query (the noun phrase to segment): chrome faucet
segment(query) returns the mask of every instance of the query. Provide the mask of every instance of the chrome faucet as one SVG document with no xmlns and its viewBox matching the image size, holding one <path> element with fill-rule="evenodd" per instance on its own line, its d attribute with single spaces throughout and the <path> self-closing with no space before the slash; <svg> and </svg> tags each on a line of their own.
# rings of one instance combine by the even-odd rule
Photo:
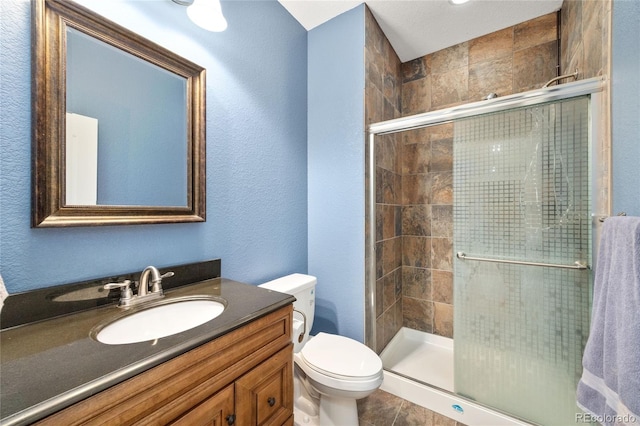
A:
<svg viewBox="0 0 640 426">
<path fill-rule="evenodd" d="M 173 276 L 175 274 L 172 272 L 168 272 L 162 275 L 161 275 L 156 267 L 152 266 L 147 266 L 143 271 L 140 277 L 138 289 L 138 296 L 142 297 L 155 293 L 163 294 L 161 283 L 162 279 Z M 151 276 L 151 288 L 149 294 L 149 279 Z"/>
<path fill-rule="evenodd" d="M 109 283 L 104 286 L 105 289 L 121 288 L 121 296 L 119 306 L 124 307 L 132 306 L 147 300 L 159 298 L 164 296 L 161 284 L 163 278 L 168 278 L 175 274 L 171 271 L 161 275 L 157 268 L 153 266 L 148 266 L 142 271 L 138 285 L 138 294 L 134 296 L 130 288 L 131 280 L 126 280 L 121 283 Z M 151 283 L 151 289 L 148 288 Z"/>
</svg>

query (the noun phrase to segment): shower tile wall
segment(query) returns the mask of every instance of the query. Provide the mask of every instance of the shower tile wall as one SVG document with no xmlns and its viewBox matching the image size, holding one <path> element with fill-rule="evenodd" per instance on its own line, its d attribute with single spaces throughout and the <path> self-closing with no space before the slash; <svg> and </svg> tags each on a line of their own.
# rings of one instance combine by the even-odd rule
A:
<svg viewBox="0 0 640 426">
<path fill-rule="evenodd" d="M 577 69 L 579 73 L 578 79 L 583 79 L 600 76 L 611 76 L 610 66 L 611 58 L 609 54 L 612 5 L 612 0 L 564 0 L 561 11 L 561 54 L 560 61 L 562 74 L 572 73 Z M 611 139 L 610 132 L 602 132 L 600 142 L 594 146 L 599 150 L 597 157 L 601 159 L 597 171 L 598 187 L 601 193 L 596 199 L 600 200 L 597 208 L 600 213 L 607 213 L 609 208 L 610 181 L 609 158 Z M 610 110 L 609 81 L 607 78 L 600 108 L 600 129 L 610 129 Z"/>
<path fill-rule="evenodd" d="M 448 126 L 439 127 L 379 138 L 377 149 L 378 209 L 378 228 L 376 238 L 378 249 L 376 296 L 376 321 L 377 349 L 381 350 L 402 325 L 446 336 L 452 335 L 451 257 L 450 243 L 451 223 L 451 191 L 449 174 L 451 166 L 451 135 Z M 366 57 L 367 65 L 366 108 L 367 124 L 479 100 L 491 92 L 502 96 L 536 88 L 556 76 L 558 60 L 557 14 L 553 13 L 443 50 L 406 63 L 402 65 L 368 9 L 366 15 Z M 576 68 L 581 70 L 580 79 L 608 73 L 608 26 L 611 4 L 609 0 L 587 2 L 565 0 L 562 11 L 561 72 L 566 73 Z M 425 218 L 425 223 L 419 224 L 418 218 Z"/>
<path fill-rule="evenodd" d="M 452 152 L 453 130 L 451 123 L 402 133 L 402 284 L 403 326 L 422 331 L 450 337 L 453 333 L 453 308 L 452 243 L 453 232 L 452 215 L 453 196 L 452 191 Z"/>
<path fill-rule="evenodd" d="M 383 136 L 377 138 L 376 155 L 376 236 L 376 280 L 375 285 L 376 303 L 375 319 L 376 349 L 379 353 L 397 331 L 402 327 L 403 320 L 402 307 L 402 228 L 401 151 L 400 136 Z M 401 99 L 400 61 L 369 10 L 365 7 L 365 65 L 366 69 L 365 90 L 365 116 L 366 124 L 400 117 Z"/>
<path fill-rule="evenodd" d="M 609 42 L 609 16 L 611 12 L 611 0 L 588 1 L 564 0 L 561 14 L 561 56 L 560 61 L 563 74 L 571 73 L 579 69 L 579 79 L 589 78 L 608 74 L 607 65 L 609 60 L 607 47 Z"/>
<path fill-rule="evenodd" d="M 406 116 L 481 100 L 491 92 L 503 96 L 537 88 L 556 76 L 558 60 L 557 21 L 557 13 L 551 13 L 529 21 L 468 41 L 402 64 L 402 115 Z"/>
<path fill-rule="evenodd" d="M 452 125 L 443 125 L 389 136 L 378 136 L 376 148 L 376 207 L 377 211 L 376 248 L 376 350 L 381 351 L 400 328 L 404 326 L 449 337 L 453 335 L 452 220 Z M 557 14 L 553 13 L 401 64 L 371 13 L 366 11 L 366 64 L 365 113 L 367 124 L 480 100 L 491 92 L 502 96 L 537 88 L 556 76 L 558 63 Z"/>
</svg>

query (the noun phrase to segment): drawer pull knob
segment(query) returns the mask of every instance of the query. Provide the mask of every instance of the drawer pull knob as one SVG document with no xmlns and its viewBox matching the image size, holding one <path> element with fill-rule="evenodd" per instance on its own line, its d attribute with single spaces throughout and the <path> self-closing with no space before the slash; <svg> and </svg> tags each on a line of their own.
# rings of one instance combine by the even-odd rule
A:
<svg viewBox="0 0 640 426">
<path fill-rule="evenodd" d="M 236 419 L 236 418 L 235 414 L 231 414 L 226 417 L 227 424 L 230 426 L 234 424 Z"/>
<path fill-rule="evenodd" d="M 275 405 L 276 401 L 277 400 L 273 397 L 269 397 L 267 401 L 270 407 L 273 407 Z"/>
</svg>

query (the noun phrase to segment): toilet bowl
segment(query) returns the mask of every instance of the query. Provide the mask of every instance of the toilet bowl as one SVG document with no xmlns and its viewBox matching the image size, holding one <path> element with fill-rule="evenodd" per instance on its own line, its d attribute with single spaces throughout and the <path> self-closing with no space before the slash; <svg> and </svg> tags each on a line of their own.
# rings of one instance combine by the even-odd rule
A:
<svg viewBox="0 0 640 426">
<path fill-rule="evenodd" d="M 376 353 L 358 341 L 342 336 L 321 332 L 315 336 L 309 337 L 314 315 L 316 278 L 302 274 L 293 274 L 261 285 L 259 287 L 294 295 L 298 299 L 294 303 L 293 339 L 294 345 L 294 423 L 298 426 L 334 426 L 357 425 L 358 421 L 356 400 L 368 396 L 382 384 L 383 378 L 382 362 Z"/>
</svg>

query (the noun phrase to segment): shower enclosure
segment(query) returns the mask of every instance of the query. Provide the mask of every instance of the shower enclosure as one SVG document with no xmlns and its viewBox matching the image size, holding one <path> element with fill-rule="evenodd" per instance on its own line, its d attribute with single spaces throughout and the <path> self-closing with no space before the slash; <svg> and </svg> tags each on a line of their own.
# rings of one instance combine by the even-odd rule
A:
<svg viewBox="0 0 640 426">
<path fill-rule="evenodd" d="M 576 421 L 575 389 L 581 374 L 581 359 L 589 328 L 594 229 L 599 222 L 593 212 L 609 213 L 600 188 L 603 179 L 593 179 L 603 174 L 599 154 L 596 120 L 602 81 L 592 79 L 370 125 L 369 158 L 369 231 L 367 277 L 367 317 L 369 344 L 380 353 L 385 369 L 385 389 L 467 424 L 569 424 Z"/>
</svg>

